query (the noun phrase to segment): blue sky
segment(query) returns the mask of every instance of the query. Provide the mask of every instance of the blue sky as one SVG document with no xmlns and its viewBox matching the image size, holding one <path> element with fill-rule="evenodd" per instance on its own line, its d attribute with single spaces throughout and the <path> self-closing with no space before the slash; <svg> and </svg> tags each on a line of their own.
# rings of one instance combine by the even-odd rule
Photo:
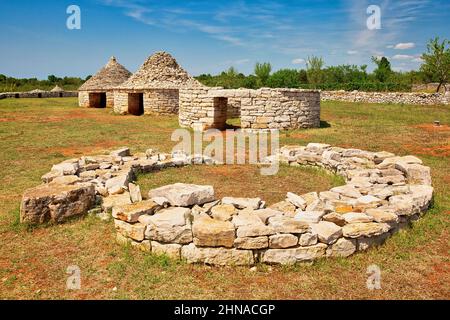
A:
<svg viewBox="0 0 450 320">
<path fill-rule="evenodd" d="M 17 77 L 32 77 L 45 78 L 50 74 L 61 76 L 71 75 L 84 77 L 97 71 L 113 55 L 133 73 L 149 55 L 156 51 L 164 50 L 173 54 L 182 66 L 192 74 L 210 73 L 214 74 L 232 66 L 245 73 L 251 73 L 256 62 L 271 61 L 273 69 L 288 68 L 305 68 L 305 61 L 309 55 L 323 56 L 326 65 L 347 64 L 368 64 L 372 70 L 371 56 L 387 56 L 396 70 L 418 69 L 420 62 L 419 56 L 425 50 L 427 41 L 432 37 L 450 38 L 450 2 L 446 0 L 439 1 L 423 0 L 375 0 L 371 1 L 357 0 L 314 1 L 294 0 L 279 1 L 271 0 L 208 1 L 122 0 L 40 0 L 11 1 L 0 0 L 0 73 Z M 70 30 L 66 29 L 67 7 L 73 3 L 81 8 L 81 30 Z M 381 8 L 381 30 L 369 30 L 366 25 L 367 7 L 373 3 Z"/>
</svg>

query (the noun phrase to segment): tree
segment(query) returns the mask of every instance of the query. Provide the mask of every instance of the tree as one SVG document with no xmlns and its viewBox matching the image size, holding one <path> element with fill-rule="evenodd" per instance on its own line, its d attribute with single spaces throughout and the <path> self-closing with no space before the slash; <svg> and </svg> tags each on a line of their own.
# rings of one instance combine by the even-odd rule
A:
<svg viewBox="0 0 450 320">
<path fill-rule="evenodd" d="M 300 76 L 298 71 L 294 69 L 281 69 L 274 73 L 270 76 L 267 82 L 268 86 L 274 88 L 298 88 L 300 83 Z"/>
<path fill-rule="evenodd" d="M 257 62 L 255 66 L 254 72 L 258 79 L 259 84 L 260 86 L 264 86 L 267 84 L 267 80 L 269 79 L 272 68 L 270 63 L 261 63 Z"/>
<path fill-rule="evenodd" d="M 306 70 L 302 69 L 301 69 L 298 71 L 299 75 L 299 83 L 302 84 L 306 84 L 308 83 L 307 74 Z"/>
<path fill-rule="evenodd" d="M 312 56 L 307 58 L 306 66 L 307 70 L 307 75 L 308 83 L 312 84 L 315 86 L 318 84 L 323 82 L 323 71 L 322 69 L 324 65 L 324 61 L 322 57 Z"/>
<path fill-rule="evenodd" d="M 450 49 L 448 46 L 450 45 L 450 41 L 444 39 L 441 44 L 438 37 L 434 38 L 436 39 L 431 39 L 427 46 L 427 52 L 422 55 L 423 64 L 422 64 L 420 69 L 426 76 L 428 78 L 439 83 L 437 90 L 438 93 L 443 85 L 446 91 L 446 85 L 450 78 Z"/>
<path fill-rule="evenodd" d="M 54 82 L 55 84 L 58 80 L 58 79 L 55 75 L 49 75 L 48 77 L 48 81 L 53 84 Z"/>
<path fill-rule="evenodd" d="M 392 74 L 391 64 L 390 64 L 389 60 L 385 57 L 380 58 L 376 57 L 372 57 L 372 61 L 377 65 L 377 67 L 374 71 L 375 78 L 379 81 L 382 82 L 386 82 Z"/>
</svg>

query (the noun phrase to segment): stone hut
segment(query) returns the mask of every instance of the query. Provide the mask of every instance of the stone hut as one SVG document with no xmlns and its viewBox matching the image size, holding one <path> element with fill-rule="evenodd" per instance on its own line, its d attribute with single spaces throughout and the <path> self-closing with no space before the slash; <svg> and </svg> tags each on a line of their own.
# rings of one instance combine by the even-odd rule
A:
<svg viewBox="0 0 450 320">
<path fill-rule="evenodd" d="M 148 58 L 136 73 L 131 76 L 127 81 L 117 86 L 114 92 L 114 110 L 116 113 L 137 115 L 148 114 L 177 114 L 179 109 L 179 90 L 184 88 L 195 87 L 204 87 L 201 84 L 180 67 L 176 60 L 169 54 L 165 52 L 158 52 Z"/>
<path fill-rule="evenodd" d="M 56 85 L 50 92 L 62 92 L 64 91 L 60 86 Z"/>
<path fill-rule="evenodd" d="M 59 97 L 63 97 L 64 93 L 64 88 L 63 90 L 60 86 L 56 85 L 50 92 L 59 96 Z"/>
<path fill-rule="evenodd" d="M 100 108 L 113 107 L 114 103 L 114 93 L 113 89 L 124 82 L 131 76 L 131 72 L 126 69 L 125 67 L 118 63 L 115 57 L 111 57 L 108 63 L 91 78 L 82 85 L 79 89 L 79 106 L 83 107 Z"/>
</svg>

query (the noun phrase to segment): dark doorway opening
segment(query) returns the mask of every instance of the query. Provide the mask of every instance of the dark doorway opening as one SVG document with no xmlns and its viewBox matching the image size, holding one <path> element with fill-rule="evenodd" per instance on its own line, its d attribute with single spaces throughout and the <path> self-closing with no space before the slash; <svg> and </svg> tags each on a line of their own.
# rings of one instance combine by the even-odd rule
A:
<svg viewBox="0 0 450 320">
<path fill-rule="evenodd" d="M 143 115 L 144 113 L 144 97 L 143 93 L 129 93 L 128 96 L 128 113 L 137 116 Z"/>
<path fill-rule="evenodd" d="M 222 130 L 226 129 L 227 125 L 226 123 L 227 119 L 227 113 L 228 99 L 224 97 L 215 97 L 214 100 L 214 112 L 213 123 L 213 127 L 217 129 Z"/>
<path fill-rule="evenodd" d="M 42 94 L 40 93 L 38 93 L 38 98 L 42 98 Z"/>
<path fill-rule="evenodd" d="M 63 93 L 61 91 L 59 94 L 59 97 L 63 97 Z"/>
<path fill-rule="evenodd" d="M 106 108 L 106 103 L 107 101 L 105 92 L 101 92 L 103 93 L 89 93 L 89 104 L 91 108 Z"/>
<path fill-rule="evenodd" d="M 16 99 L 19 98 L 20 98 L 20 94 L 16 93 L 14 96 Z"/>
</svg>

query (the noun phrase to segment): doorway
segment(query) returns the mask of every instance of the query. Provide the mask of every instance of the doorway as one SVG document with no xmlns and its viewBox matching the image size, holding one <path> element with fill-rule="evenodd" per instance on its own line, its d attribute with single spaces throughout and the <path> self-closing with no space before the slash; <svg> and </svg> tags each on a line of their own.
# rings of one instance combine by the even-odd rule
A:
<svg viewBox="0 0 450 320">
<path fill-rule="evenodd" d="M 213 127 L 220 130 L 225 130 L 227 125 L 226 123 L 227 119 L 228 98 L 220 97 L 215 97 L 214 100 L 214 110 L 213 123 Z"/>
<path fill-rule="evenodd" d="M 143 115 L 144 113 L 144 94 L 142 93 L 129 93 L 128 96 L 128 113 L 132 115 L 139 116 Z"/>
<path fill-rule="evenodd" d="M 106 93 L 104 92 L 100 92 L 102 93 L 89 93 L 89 106 L 92 108 L 106 108 Z"/>
</svg>

